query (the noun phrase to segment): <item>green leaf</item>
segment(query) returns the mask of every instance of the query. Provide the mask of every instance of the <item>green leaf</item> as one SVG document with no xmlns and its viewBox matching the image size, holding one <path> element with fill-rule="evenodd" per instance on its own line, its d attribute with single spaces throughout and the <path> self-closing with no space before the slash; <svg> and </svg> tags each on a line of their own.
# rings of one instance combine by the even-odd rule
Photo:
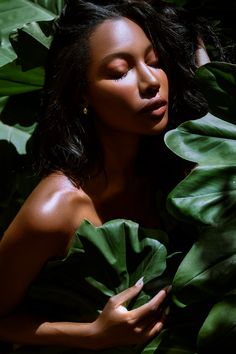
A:
<svg viewBox="0 0 236 354">
<path fill-rule="evenodd" d="M 199 229 L 199 234 L 198 238 L 179 266 L 173 281 L 173 300 L 179 307 L 198 303 L 202 301 L 207 303 L 211 302 L 214 306 L 203 322 L 205 322 L 199 334 L 199 354 L 218 353 L 226 352 L 232 354 L 231 347 L 235 348 L 235 313 L 227 318 L 223 326 L 224 314 L 231 310 L 227 303 L 216 304 L 219 300 L 235 290 L 236 266 L 236 244 L 235 239 L 236 221 L 236 188 L 236 163 L 235 159 L 236 145 L 236 128 L 234 124 L 236 120 L 236 106 L 235 102 L 236 86 L 236 66 L 223 63 L 209 63 L 199 69 L 196 76 L 209 104 L 210 112 L 228 121 L 216 118 L 211 113 L 200 119 L 184 123 L 174 130 L 166 134 L 165 139 L 166 145 L 175 153 L 181 157 L 197 164 L 190 173 L 169 195 L 167 201 L 167 208 L 176 218 L 195 223 Z M 230 305 L 235 307 L 235 296 Z M 223 334 L 220 328 L 223 327 Z"/>
<path fill-rule="evenodd" d="M 235 159 L 236 145 L 236 126 L 211 115 L 208 115 L 198 120 L 184 123 L 172 132 L 167 133 L 165 140 L 168 147 L 180 156 L 198 164 L 184 180 L 177 185 L 169 195 L 167 201 L 167 209 L 178 218 L 189 222 L 193 221 L 200 226 L 199 237 L 180 265 L 174 279 L 174 291 L 176 298 L 176 303 L 188 304 L 203 298 L 220 295 L 229 289 L 232 284 L 232 280 L 236 275 L 235 271 L 236 253 L 235 237 L 236 203 L 236 163 Z"/>
<path fill-rule="evenodd" d="M 30 92 L 16 95 L 8 97 L 8 99 L 3 101 L 3 106 L 1 114 L 1 119 L 2 123 L 12 126 L 16 126 L 17 125 L 21 126 L 22 131 L 25 127 L 30 134 L 33 130 L 29 130 L 28 127 L 33 127 L 36 123 L 39 114 L 40 106 L 40 90 Z"/>
<path fill-rule="evenodd" d="M 17 56 L 15 52 L 14 52 L 12 48 L 8 47 L 6 47 L 2 46 L 1 48 L 0 46 L 0 67 L 6 65 L 6 64 L 15 60 Z"/>
<path fill-rule="evenodd" d="M 23 93 L 38 90 L 42 88 L 44 77 L 44 69 L 40 67 L 24 72 L 21 71 L 21 67 L 14 63 L 10 63 L 0 68 L 0 96 L 9 96 Z"/>
<path fill-rule="evenodd" d="M 25 154 L 26 152 L 26 144 L 29 139 L 31 135 L 31 133 L 34 127 L 31 127 L 27 129 L 19 126 L 13 126 L 11 127 L 7 125 L 0 122 L 0 140 L 5 140 L 13 144 L 20 155 L 21 154 Z M 30 133 L 27 131 L 28 129 Z"/>
<path fill-rule="evenodd" d="M 2 0 L 0 3 L 0 17 L 1 39 L 1 48 L 3 56 L 0 57 L 0 66 L 4 65 L 15 59 L 15 55 L 13 51 L 9 40 L 9 36 L 12 31 L 22 27 L 24 24 L 29 23 L 35 21 L 50 21 L 55 18 L 55 14 L 42 7 L 27 0 Z"/>
<path fill-rule="evenodd" d="M 204 354 L 208 354 L 209 352 L 216 353 L 221 353 L 234 354 L 236 346 L 236 295 L 228 295 L 221 299 L 221 301 L 217 302 L 213 307 L 200 330 L 198 338 L 198 343 L 199 353 Z"/>
<path fill-rule="evenodd" d="M 234 164 L 235 160 L 236 146 L 236 125 L 229 123 L 210 114 L 207 115 L 199 119 L 182 123 L 179 127 L 166 133 L 165 138 L 165 142 L 169 149 L 173 151 L 174 153 L 187 160 L 203 165 L 214 165 L 218 164 L 229 165 Z"/>
<path fill-rule="evenodd" d="M 45 8 L 55 14 L 59 15 L 61 12 L 63 8 L 64 4 L 64 0 L 30 0 L 30 1 L 39 5 Z"/>
<path fill-rule="evenodd" d="M 236 149 L 236 126 L 213 116 L 209 114 L 198 120 L 184 123 L 174 130 L 166 134 L 165 141 L 168 147 L 174 152 L 183 158 L 197 163 L 198 165 L 192 171 L 183 181 L 179 183 L 169 195 L 167 201 L 167 206 L 170 212 L 180 219 L 187 220 L 191 220 L 202 224 L 215 225 L 226 223 L 234 220 L 236 216 L 235 200 L 236 190 L 236 163 L 235 159 Z"/>
<path fill-rule="evenodd" d="M 211 62 L 199 67 L 196 73 L 196 78 L 200 87 L 202 90 L 208 102 L 209 107 L 209 111 L 216 116 L 234 123 L 236 123 L 236 99 L 235 101 L 236 93 L 236 64 L 233 64 L 221 62 Z"/>
<path fill-rule="evenodd" d="M 118 219 L 107 222 L 100 227 L 96 227 L 85 220 L 81 225 L 74 236 L 70 249 L 66 257 L 61 260 L 50 261 L 43 270 L 30 289 L 26 300 L 33 312 L 47 313 L 52 318 L 70 321 L 91 321 L 100 313 L 109 297 L 133 285 L 143 276 L 146 285 L 154 279 L 161 279 L 166 267 L 166 260 L 167 254 L 165 246 L 159 242 L 159 238 L 167 243 L 167 236 L 162 230 L 148 230 L 140 228 L 138 224 L 128 220 Z M 121 347 L 98 351 L 102 353 L 116 354 L 123 353 L 153 353 L 161 340 L 158 336 L 155 340 L 155 346 L 150 352 L 150 345 L 147 352 L 143 347 Z M 129 309 L 133 309 L 147 302 L 151 296 L 145 285 L 140 294 L 125 306 Z M 41 354 L 52 353 L 73 353 L 73 349 L 41 347 Z M 81 353 L 91 353 L 94 351 L 81 351 Z M 23 346 L 23 353 L 27 352 Z"/>
<path fill-rule="evenodd" d="M 220 226 L 217 228 L 213 227 L 201 228 L 199 237 L 181 263 L 173 281 L 173 291 L 178 301 L 185 305 L 187 305 L 207 299 L 221 296 L 235 288 L 236 268 L 236 240 L 235 236 L 236 220 L 233 226 L 231 223 L 230 227 Z"/>
<path fill-rule="evenodd" d="M 50 312 L 52 316 L 78 321 L 82 318 L 94 318 L 103 308 L 109 297 L 135 284 L 142 276 L 146 284 L 155 279 L 161 278 L 166 268 L 167 251 L 164 245 L 158 241 L 159 237 L 163 238 L 164 232 L 160 230 L 154 230 L 148 233 L 137 224 L 129 220 L 117 219 L 106 223 L 100 227 L 95 227 L 86 220 L 82 223 L 74 237 L 70 249 L 66 258 L 62 260 L 49 262 L 31 289 L 27 301 L 35 302 L 36 306 L 35 311 L 42 304 L 43 308 Z M 145 286 L 137 298 L 126 304 L 127 308 L 131 309 L 141 305 L 150 299 L 150 294 Z"/>
<path fill-rule="evenodd" d="M 31 22 L 30 24 L 25 24 L 22 28 L 17 30 L 17 32 L 12 32 L 10 38 L 13 47 L 17 55 L 17 63 L 21 65 L 23 71 L 29 70 L 35 67 L 40 66 L 44 66 L 47 54 L 51 41 L 51 36 L 46 36 L 42 30 L 39 23 L 35 22 Z"/>
<path fill-rule="evenodd" d="M 7 95 L 6 97 L 0 97 L 0 115 L 3 110 L 8 100 L 8 99 Z"/>
<path fill-rule="evenodd" d="M 221 164 L 223 166 L 200 166 L 194 169 L 183 181 L 179 183 L 169 195 L 167 201 L 167 209 L 180 220 L 198 222 L 201 224 L 216 226 L 223 224 L 227 224 L 234 221 L 236 216 L 236 164 L 233 166 Z"/>
</svg>

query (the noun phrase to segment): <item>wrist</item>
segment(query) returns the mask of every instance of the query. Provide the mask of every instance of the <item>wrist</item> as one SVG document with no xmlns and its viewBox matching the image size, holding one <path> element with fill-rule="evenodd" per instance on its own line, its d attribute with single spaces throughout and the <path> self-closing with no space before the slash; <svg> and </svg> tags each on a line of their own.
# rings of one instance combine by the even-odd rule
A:
<svg viewBox="0 0 236 354">
<path fill-rule="evenodd" d="M 97 319 L 93 322 L 88 324 L 89 325 L 87 329 L 86 334 L 88 336 L 87 341 L 88 345 L 87 349 L 94 350 L 100 350 L 106 348 L 106 344 L 104 343 L 105 341 L 102 335 L 101 326 L 100 328 L 100 323 Z"/>
<path fill-rule="evenodd" d="M 95 327 L 93 322 L 89 323 L 64 322 L 63 322 L 45 322 L 37 328 L 36 334 L 41 342 L 42 337 L 47 343 L 43 344 L 56 345 L 60 345 L 69 347 L 74 348 L 81 348 L 93 350 L 97 350 L 97 343 L 96 336 Z"/>
</svg>

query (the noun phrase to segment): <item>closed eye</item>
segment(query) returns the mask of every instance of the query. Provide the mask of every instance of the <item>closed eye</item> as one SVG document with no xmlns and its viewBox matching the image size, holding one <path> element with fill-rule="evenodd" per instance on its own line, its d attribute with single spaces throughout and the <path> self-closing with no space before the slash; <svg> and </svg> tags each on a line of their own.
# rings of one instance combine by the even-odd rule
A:
<svg viewBox="0 0 236 354">
<path fill-rule="evenodd" d="M 158 61 L 156 60 L 157 61 L 149 62 L 148 61 L 147 65 L 154 68 L 159 68 L 160 66 Z"/>
<path fill-rule="evenodd" d="M 117 74 L 112 77 L 113 80 L 117 81 L 121 80 L 127 76 L 128 72 L 128 71 L 124 73 L 121 73 Z"/>
<path fill-rule="evenodd" d="M 156 53 L 153 49 L 152 46 L 150 46 L 146 56 L 145 59 L 146 64 L 151 67 L 155 68 L 159 68 L 160 66 L 158 55 Z"/>
</svg>

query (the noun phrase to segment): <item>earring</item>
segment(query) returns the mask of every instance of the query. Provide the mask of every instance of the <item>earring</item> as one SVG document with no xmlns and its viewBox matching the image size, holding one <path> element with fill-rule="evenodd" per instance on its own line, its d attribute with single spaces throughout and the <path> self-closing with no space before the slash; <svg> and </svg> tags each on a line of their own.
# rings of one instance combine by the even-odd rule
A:
<svg viewBox="0 0 236 354">
<path fill-rule="evenodd" d="M 83 109 L 83 114 L 86 115 L 88 114 L 88 109 L 89 108 L 85 107 Z"/>
</svg>

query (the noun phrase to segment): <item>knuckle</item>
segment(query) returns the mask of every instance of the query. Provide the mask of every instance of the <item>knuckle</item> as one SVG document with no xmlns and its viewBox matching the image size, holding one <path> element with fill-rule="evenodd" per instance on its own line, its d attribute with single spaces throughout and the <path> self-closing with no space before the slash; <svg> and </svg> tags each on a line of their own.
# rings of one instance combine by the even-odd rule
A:
<svg viewBox="0 0 236 354">
<path fill-rule="evenodd" d="M 107 302 L 109 306 L 114 307 L 116 304 L 116 299 L 117 301 L 116 295 L 112 296 L 111 296 L 108 301 L 109 302 Z"/>
<path fill-rule="evenodd" d="M 158 306 L 157 306 L 154 304 L 149 307 L 149 311 L 151 314 L 155 314 L 158 310 Z"/>
<path fill-rule="evenodd" d="M 126 319 L 126 325 L 129 327 L 133 328 L 134 327 L 136 323 L 136 319 L 131 316 L 127 316 Z"/>
<path fill-rule="evenodd" d="M 135 327 L 134 329 L 134 333 L 138 335 L 142 334 L 143 330 L 141 327 Z"/>
</svg>

